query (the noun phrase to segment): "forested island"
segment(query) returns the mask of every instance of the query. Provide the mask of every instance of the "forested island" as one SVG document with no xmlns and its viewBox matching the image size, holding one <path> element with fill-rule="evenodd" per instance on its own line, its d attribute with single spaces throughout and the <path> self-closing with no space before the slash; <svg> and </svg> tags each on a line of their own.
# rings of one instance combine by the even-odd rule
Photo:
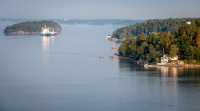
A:
<svg viewBox="0 0 200 111">
<path fill-rule="evenodd" d="M 119 39 L 128 38 L 132 37 L 137 36 L 142 33 L 146 34 L 147 35 L 151 34 L 153 32 L 168 32 L 175 33 L 178 28 L 185 25 L 189 20 L 192 24 L 193 23 L 197 20 L 200 20 L 200 18 L 170 18 L 168 19 L 153 19 L 147 20 L 143 22 L 136 23 L 136 24 L 124 27 L 117 29 L 113 32 L 112 37 Z"/>
<path fill-rule="evenodd" d="M 5 35 L 29 35 L 40 34 L 42 27 L 44 27 L 46 24 L 46 27 L 49 27 L 50 29 L 54 29 L 55 32 L 59 33 L 62 29 L 60 25 L 56 22 L 52 21 L 25 21 L 27 22 L 23 22 L 16 24 L 14 24 L 10 26 L 7 26 L 4 31 Z"/>
<path fill-rule="evenodd" d="M 161 19 L 149 20 L 142 23 L 139 23 L 133 26 L 130 26 L 119 29 L 113 33 L 113 37 L 117 32 L 119 36 L 124 38 L 125 36 L 126 40 L 122 42 L 118 50 L 120 56 L 127 57 L 131 58 L 135 60 L 144 60 L 150 62 L 158 63 L 163 55 L 166 54 L 170 55 L 172 57 L 176 57 L 177 55 L 179 60 L 183 60 L 186 64 L 199 64 L 200 62 L 200 19 L 198 18 L 191 18 L 175 19 L 169 18 L 171 19 Z M 118 31 L 121 30 L 125 30 L 121 32 Z M 136 32 L 134 30 L 138 29 Z M 147 33 L 146 29 L 148 29 Z M 146 26 L 143 25 L 148 25 Z"/>
</svg>

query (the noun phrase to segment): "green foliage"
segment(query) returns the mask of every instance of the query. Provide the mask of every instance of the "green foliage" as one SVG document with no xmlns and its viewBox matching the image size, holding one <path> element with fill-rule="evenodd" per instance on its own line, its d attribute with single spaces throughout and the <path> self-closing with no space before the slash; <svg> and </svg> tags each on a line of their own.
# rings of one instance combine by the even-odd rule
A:
<svg viewBox="0 0 200 111">
<path fill-rule="evenodd" d="M 9 26 L 6 27 L 4 31 L 4 33 L 9 33 L 21 31 L 26 32 L 31 32 L 29 33 L 36 32 L 41 32 L 42 26 L 43 28 L 45 24 L 47 27 L 55 28 L 53 29 L 57 32 L 60 32 L 61 31 L 61 27 L 58 23 L 51 21 L 31 21 L 33 22 L 28 21 L 26 22 L 24 22 L 16 24 Z"/>
<path fill-rule="evenodd" d="M 195 48 L 195 52 L 194 56 L 195 60 L 196 60 L 200 61 L 200 49 L 199 48 Z"/>
<path fill-rule="evenodd" d="M 177 45 L 173 44 L 170 46 L 170 51 L 169 52 L 171 57 L 173 57 L 177 56 L 177 55 L 179 48 L 178 49 Z"/>
<path fill-rule="evenodd" d="M 190 60 L 192 59 L 188 60 L 188 64 L 196 64 L 196 60 Z"/>
<path fill-rule="evenodd" d="M 161 60 L 158 58 L 159 57 L 155 58 L 156 63 L 157 63 Z"/>
<path fill-rule="evenodd" d="M 175 33 L 178 28 L 185 25 L 187 21 L 189 21 L 193 23 L 198 24 L 199 27 L 200 25 L 200 21 L 199 23 L 200 18 L 171 18 L 167 19 L 158 19 L 148 20 L 144 22 L 136 23 L 136 24 L 124 27 L 118 29 L 113 32 L 112 37 L 115 37 L 119 39 L 128 38 L 140 35 L 142 33 L 146 34 L 147 35 L 151 34 L 153 32 L 168 32 Z"/>
<path fill-rule="evenodd" d="M 136 38 L 137 37 L 130 38 L 124 41 L 120 46 L 118 50 L 121 56 L 130 57 L 136 60 L 141 59 L 139 58 L 144 59 L 150 61 L 155 61 L 155 58 L 158 58 L 162 56 L 161 51 L 162 53 L 162 48 L 159 48 L 164 44 L 161 42 L 163 38 L 159 37 L 160 35 L 161 34 L 153 33 L 148 36 L 142 33 Z"/>
<path fill-rule="evenodd" d="M 184 63 L 187 64 L 188 64 L 188 60 L 184 60 Z"/>
<path fill-rule="evenodd" d="M 175 43 L 179 48 L 179 50 L 180 54 L 184 55 L 187 48 L 191 45 L 190 41 L 190 37 L 188 36 L 181 36 L 177 38 L 177 42 Z"/>
<path fill-rule="evenodd" d="M 156 51 L 153 45 L 151 44 L 150 43 L 149 52 L 150 56 L 153 58 L 157 57 L 156 56 Z"/>
<path fill-rule="evenodd" d="M 129 38 L 124 41 L 121 45 L 119 49 L 119 54 L 123 56 L 130 57 L 136 60 L 141 59 L 143 59 L 152 62 L 158 62 L 158 58 L 160 58 L 164 52 L 165 53 L 170 54 L 171 57 L 175 57 L 175 56 L 179 55 L 179 59 L 185 60 L 185 63 L 196 63 L 196 61 L 200 61 L 200 19 L 196 19 L 195 18 L 191 19 L 191 25 L 185 23 L 183 26 L 173 30 L 177 30 L 173 33 L 168 32 L 157 32 L 155 31 L 147 35 L 143 33 L 140 34 L 136 37 Z M 189 19 L 169 19 L 172 22 L 174 20 L 178 23 L 182 23 L 185 20 L 185 22 Z M 167 22 L 164 20 L 156 20 L 158 19 L 154 20 L 158 22 L 161 24 L 166 24 L 161 22 Z M 175 24 L 171 24 L 172 26 Z M 180 20 L 180 22 L 177 21 Z M 150 21 L 145 22 L 146 23 Z M 125 30 L 125 28 L 122 29 Z"/>
</svg>

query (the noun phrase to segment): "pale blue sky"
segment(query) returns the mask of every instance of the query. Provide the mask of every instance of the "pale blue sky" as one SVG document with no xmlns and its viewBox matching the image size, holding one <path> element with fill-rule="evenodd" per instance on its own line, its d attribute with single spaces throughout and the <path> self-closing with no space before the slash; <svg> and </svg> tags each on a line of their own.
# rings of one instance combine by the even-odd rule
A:
<svg viewBox="0 0 200 111">
<path fill-rule="evenodd" d="M 200 17 L 200 0 L 0 0 L 0 18 L 14 18 L 37 19 L 56 19 L 65 18 L 88 19 L 142 19 L 166 18 L 173 17 L 171 18 L 190 17 Z"/>
</svg>

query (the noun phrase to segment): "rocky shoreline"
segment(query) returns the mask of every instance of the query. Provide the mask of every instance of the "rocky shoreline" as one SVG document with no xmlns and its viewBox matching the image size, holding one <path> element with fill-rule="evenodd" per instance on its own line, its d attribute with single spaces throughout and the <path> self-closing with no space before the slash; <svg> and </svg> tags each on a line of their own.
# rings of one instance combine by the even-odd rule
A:
<svg viewBox="0 0 200 111">
<path fill-rule="evenodd" d="M 144 64 L 144 67 L 179 67 L 192 68 L 200 68 L 200 65 L 192 64 L 186 64 L 182 65 L 174 64 L 175 65 L 169 64 L 165 65 L 161 65 L 151 64 L 153 65 Z"/>
<path fill-rule="evenodd" d="M 126 39 L 119 39 L 112 37 L 106 39 L 114 42 L 122 42 Z"/>
<path fill-rule="evenodd" d="M 192 64 L 186 64 L 183 66 L 188 67 L 190 68 L 191 67 L 196 67 L 200 68 L 200 65 Z"/>
</svg>

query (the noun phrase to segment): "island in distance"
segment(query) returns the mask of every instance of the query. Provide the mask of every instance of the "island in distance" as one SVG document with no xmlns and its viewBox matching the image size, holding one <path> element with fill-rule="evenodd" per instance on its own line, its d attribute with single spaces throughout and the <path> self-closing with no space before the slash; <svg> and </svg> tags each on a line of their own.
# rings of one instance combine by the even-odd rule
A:
<svg viewBox="0 0 200 111">
<path fill-rule="evenodd" d="M 8 36 L 12 36 L 27 35 L 37 35 L 41 34 L 42 28 L 45 27 L 49 27 L 50 31 L 55 31 L 57 33 L 61 32 L 62 28 L 61 27 L 57 22 L 51 21 L 26 21 L 28 22 L 23 22 L 16 24 L 10 25 L 12 26 L 7 26 L 4 31 L 4 34 Z"/>
</svg>

